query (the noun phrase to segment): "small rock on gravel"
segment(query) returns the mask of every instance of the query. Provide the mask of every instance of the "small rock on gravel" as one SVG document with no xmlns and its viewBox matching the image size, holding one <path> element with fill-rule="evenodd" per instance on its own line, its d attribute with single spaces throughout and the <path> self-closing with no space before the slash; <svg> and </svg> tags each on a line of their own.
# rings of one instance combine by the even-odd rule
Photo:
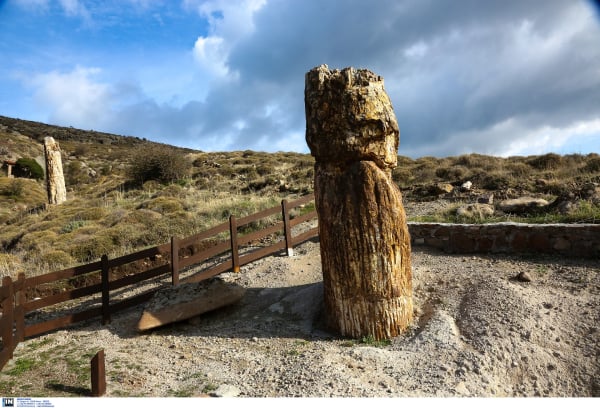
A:
<svg viewBox="0 0 600 408">
<path fill-rule="evenodd" d="M 236 387 L 232 385 L 226 384 L 222 384 L 214 391 L 210 393 L 211 396 L 216 397 L 230 398 L 239 396 L 240 392 L 240 390 Z"/>
<path fill-rule="evenodd" d="M 531 275 L 527 272 L 521 272 L 516 276 L 516 280 L 520 281 L 521 282 L 531 282 L 532 280 L 532 279 Z"/>
</svg>

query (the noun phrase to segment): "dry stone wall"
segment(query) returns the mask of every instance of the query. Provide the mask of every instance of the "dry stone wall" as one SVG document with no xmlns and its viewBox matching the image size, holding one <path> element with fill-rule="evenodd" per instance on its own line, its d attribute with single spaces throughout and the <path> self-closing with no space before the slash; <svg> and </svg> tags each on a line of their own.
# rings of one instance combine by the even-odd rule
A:
<svg viewBox="0 0 600 408">
<path fill-rule="evenodd" d="M 458 224 L 422 223 L 408 222 L 412 247 L 426 246 L 437 248 L 449 253 L 535 253 L 554 254 L 564 256 L 592 258 L 600 258 L 600 224 L 531 224 L 509 223 L 483 224 Z"/>
</svg>

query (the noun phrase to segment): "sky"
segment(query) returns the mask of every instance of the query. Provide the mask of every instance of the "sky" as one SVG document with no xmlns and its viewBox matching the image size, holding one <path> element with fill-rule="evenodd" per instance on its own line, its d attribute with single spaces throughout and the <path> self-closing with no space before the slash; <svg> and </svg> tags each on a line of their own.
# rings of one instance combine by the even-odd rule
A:
<svg viewBox="0 0 600 408">
<path fill-rule="evenodd" d="M 399 154 L 415 158 L 426 156 L 444 157 L 475 153 L 506 157 L 545 154 L 600 153 L 600 6 L 589 0 L 168 0 L 0 0 L 0 115 L 58 125 L 138 137 L 202 151 L 233 151 L 237 150 L 309 152 L 305 139 L 304 82 L 306 71 L 325 63 L 332 69 L 365 68 L 383 76 L 400 128 Z"/>
</svg>

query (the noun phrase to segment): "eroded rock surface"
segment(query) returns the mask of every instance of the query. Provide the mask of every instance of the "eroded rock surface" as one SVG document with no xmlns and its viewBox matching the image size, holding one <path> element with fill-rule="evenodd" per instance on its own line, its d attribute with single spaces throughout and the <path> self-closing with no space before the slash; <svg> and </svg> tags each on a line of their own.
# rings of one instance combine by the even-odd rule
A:
<svg viewBox="0 0 600 408">
<path fill-rule="evenodd" d="M 60 204 L 66 200 L 66 191 L 65 182 L 62 165 L 61 151 L 58 143 L 51 137 L 46 137 L 44 140 L 44 151 L 46 163 L 46 176 L 48 199 L 49 204 Z"/>
</svg>

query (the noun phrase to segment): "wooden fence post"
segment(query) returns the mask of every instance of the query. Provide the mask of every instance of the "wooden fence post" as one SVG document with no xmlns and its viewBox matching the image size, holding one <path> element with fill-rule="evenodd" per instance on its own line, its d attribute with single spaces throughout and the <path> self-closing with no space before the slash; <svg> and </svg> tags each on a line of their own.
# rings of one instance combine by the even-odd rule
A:
<svg viewBox="0 0 600 408">
<path fill-rule="evenodd" d="M 239 255 L 238 249 L 237 234 L 237 225 L 236 221 L 235 216 L 231 215 L 229 220 L 230 222 L 230 237 L 232 256 L 232 271 L 237 273 L 240 272 Z"/>
<path fill-rule="evenodd" d="M 13 356 L 13 351 L 16 346 L 14 343 L 13 333 L 14 311 L 14 288 L 12 280 L 9 276 L 5 276 L 2 281 L 2 286 L 8 288 L 8 295 L 2 302 L 2 318 L 6 323 L 2 325 L 2 333 L 1 333 L 3 348 L 9 350 L 10 358 Z"/>
<path fill-rule="evenodd" d="M 15 326 L 16 332 L 15 334 L 17 343 L 24 341 L 25 322 L 24 316 L 25 317 L 24 305 L 26 301 L 25 296 L 25 274 L 21 272 L 18 276 L 18 279 L 15 286 L 15 307 L 14 312 Z"/>
<path fill-rule="evenodd" d="M 288 204 L 287 200 L 282 200 L 281 204 L 282 208 L 282 213 L 284 228 L 284 233 L 287 252 L 287 256 L 293 256 L 293 247 L 291 231 L 290 218 Z"/>
<path fill-rule="evenodd" d="M 91 396 L 98 397 L 104 395 L 106 391 L 105 361 L 104 349 L 102 349 L 92 358 L 91 363 Z"/>
<path fill-rule="evenodd" d="M 109 291 L 109 271 L 108 256 L 104 254 L 101 258 L 101 274 L 102 296 L 102 325 L 110 323 L 110 310 L 109 305 L 110 300 Z"/>
<path fill-rule="evenodd" d="M 171 265 L 172 281 L 172 285 L 175 286 L 179 284 L 179 239 L 174 236 L 171 239 Z"/>
</svg>

